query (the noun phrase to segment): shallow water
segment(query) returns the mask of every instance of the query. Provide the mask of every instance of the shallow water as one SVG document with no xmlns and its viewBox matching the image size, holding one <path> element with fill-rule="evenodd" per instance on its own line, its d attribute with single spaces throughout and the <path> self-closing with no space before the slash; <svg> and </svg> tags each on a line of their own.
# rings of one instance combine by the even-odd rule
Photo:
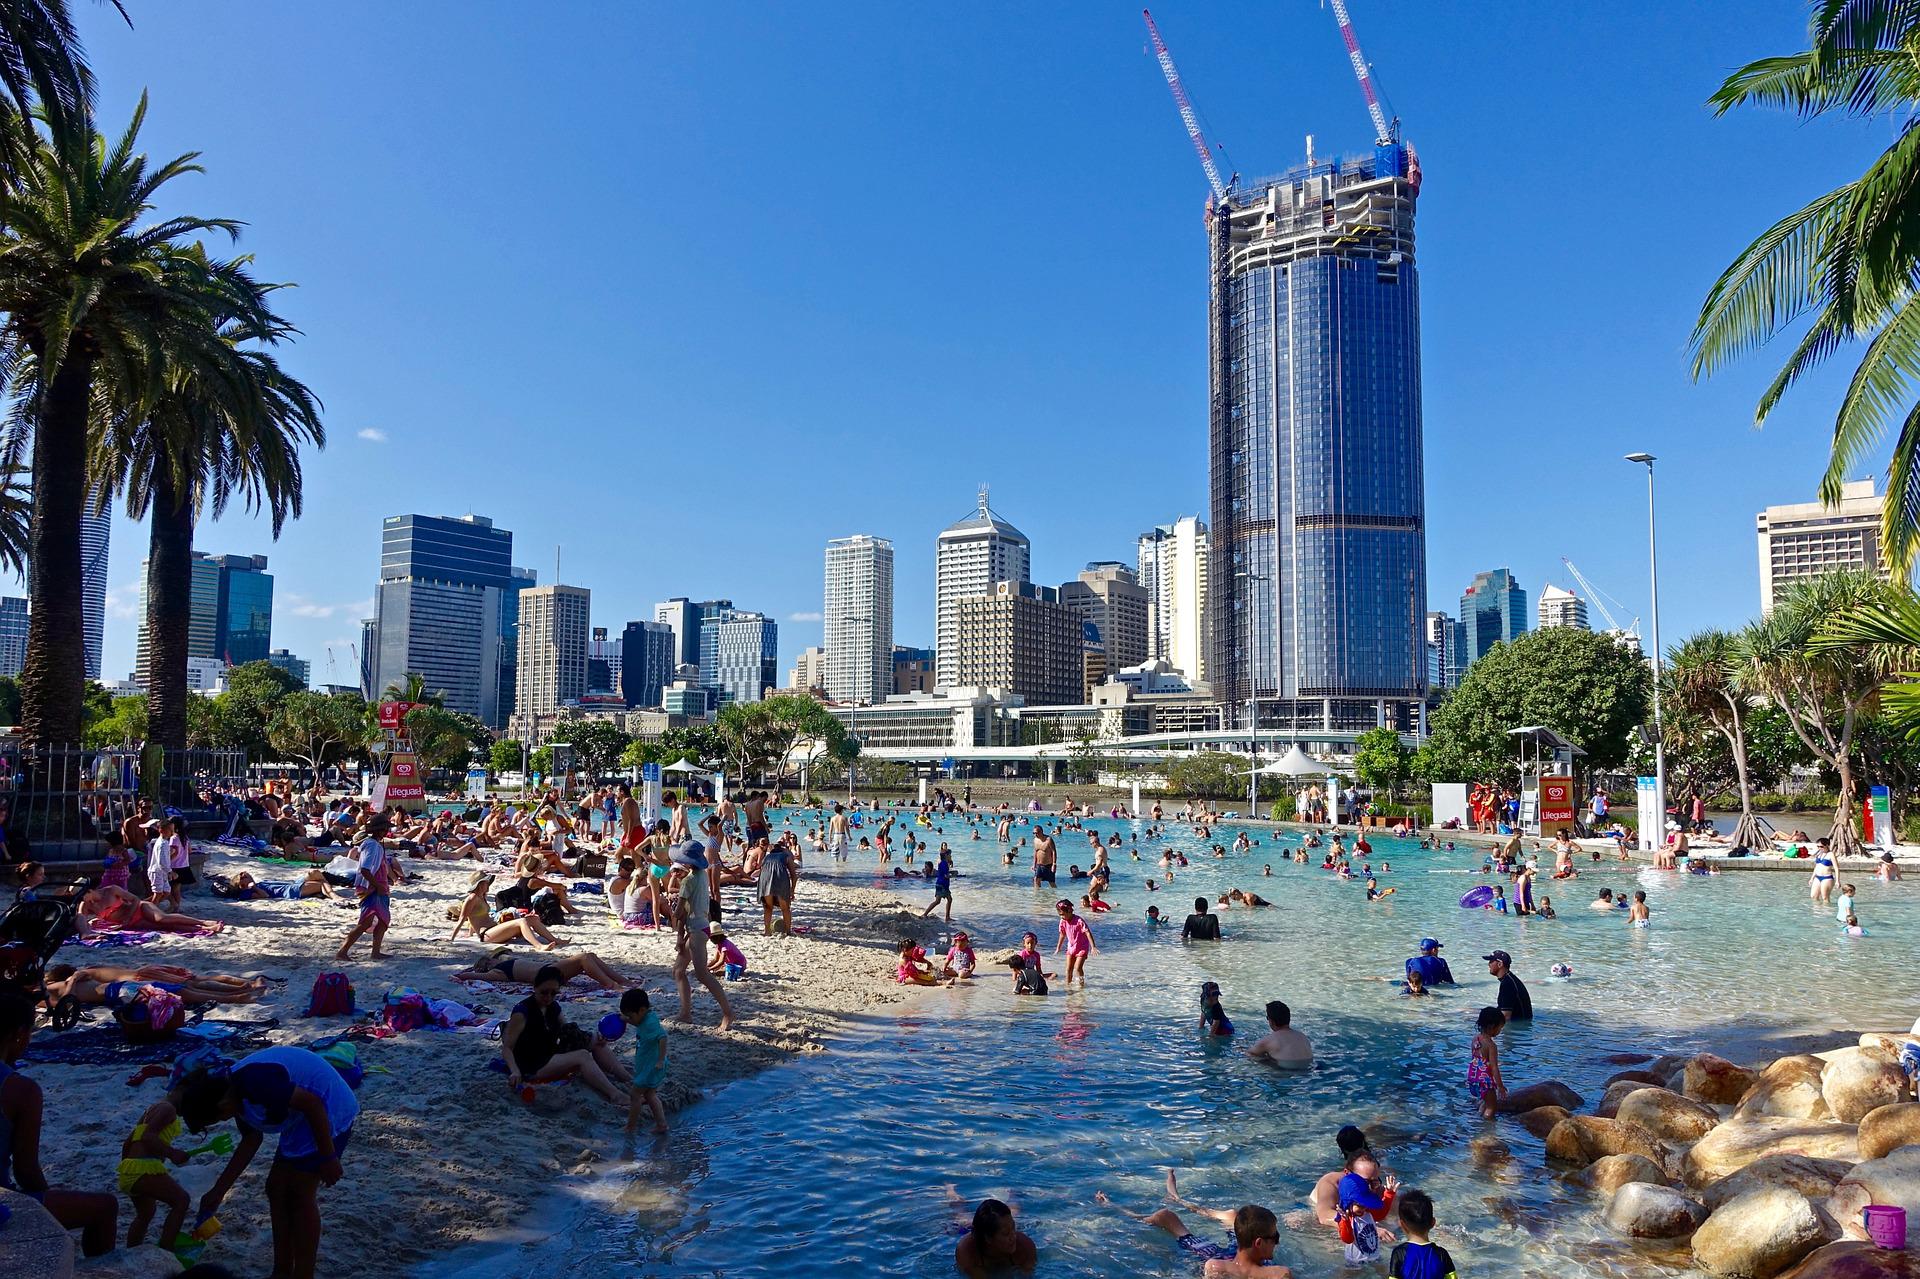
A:
<svg viewBox="0 0 1920 1279">
<path fill-rule="evenodd" d="M 1558 1077 L 1596 1102 L 1612 1054 L 1740 1043 L 1742 1057 L 1809 1029 L 1906 1026 L 1915 1016 L 1904 970 L 1920 932 L 1908 886 L 1860 882 L 1857 910 L 1870 936 L 1846 938 L 1828 909 L 1813 911 L 1801 874 L 1688 875 L 1586 864 L 1581 881 L 1546 888 L 1562 918 L 1522 920 L 1457 907 L 1483 859 L 1478 851 L 1421 852 L 1412 841 L 1374 840 L 1393 898 L 1368 905 L 1361 886 L 1282 859 L 1298 837 L 1261 832 L 1262 848 L 1216 861 L 1185 831 L 1142 846 L 1142 862 L 1114 849 L 1113 914 L 1090 917 L 1099 949 L 1088 964 L 1089 989 L 1015 1002 L 993 961 L 1031 928 L 1052 951 L 1051 893 L 1028 885 L 1026 851 L 1007 869 L 987 824 L 977 844 L 963 819 L 928 835 L 956 849 L 956 924 L 972 931 L 984 974 L 969 986 L 928 992 L 908 1013 L 878 1015 L 827 1054 L 737 1085 L 677 1119 L 669 1138 L 638 1143 L 585 1203 L 549 1200 L 531 1243 L 461 1254 L 429 1273 L 509 1276 L 586 1263 L 591 1272 L 669 1276 L 813 1273 L 952 1275 L 953 1229 L 982 1196 L 1009 1197 L 1040 1248 L 1041 1274 L 1192 1276 L 1200 1266 L 1164 1235 L 1093 1203 L 1096 1189 L 1138 1212 L 1160 1205 L 1166 1168 L 1178 1168 L 1187 1198 L 1221 1208 L 1259 1201 L 1286 1215 L 1337 1160 L 1332 1133 L 1345 1122 L 1365 1124 L 1393 1172 L 1434 1196 L 1444 1241 L 1467 1273 L 1523 1276 L 1680 1274 L 1609 1235 L 1584 1192 L 1566 1192 L 1540 1166 L 1540 1143 L 1509 1121 L 1484 1129 L 1463 1084 L 1475 1013 L 1495 992 L 1479 954 L 1505 948 L 1531 990 L 1537 1018 L 1501 1036 L 1508 1086 Z M 1261 1031 L 1263 1002 L 1283 998 L 1317 1050 L 1311 1072 L 1281 1073 L 1196 1034 L 1198 984 L 1218 980 L 1243 1045 Z M 1254 888 L 1278 907 L 1224 913 L 1225 942 L 1182 946 L 1177 931 L 1194 895 Z M 1396 976 L 1423 934 L 1439 937 L 1462 987 L 1413 1001 L 1373 978 Z M 1279 1257 L 1303 1277 L 1344 1273 L 1337 1240 L 1313 1228 L 1284 1230 Z M 1601 886 L 1647 889 L 1655 926 L 1641 931 L 1586 906 Z M 807 874 L 878 885 L 871 867 L 810 856 Z M 1167 843 L 1192 858 L 1164 892 L 1143 890 Z M 1083 834 L 1061 835 L 1062 895 L 1067 864 L 1092 862 Z M 1150 900 L 1176 921 L 1154 934 L 1141 921 Z M 1550 980 L 1548 966 L 1564 959 L 1576 968 L 1571 980 Z M 1138 825 L 1101 820 L 1092 826 L 1131 838 Z M 906 885 L 903 898 L 924 903 L 931 888 Z"/>
</svg>

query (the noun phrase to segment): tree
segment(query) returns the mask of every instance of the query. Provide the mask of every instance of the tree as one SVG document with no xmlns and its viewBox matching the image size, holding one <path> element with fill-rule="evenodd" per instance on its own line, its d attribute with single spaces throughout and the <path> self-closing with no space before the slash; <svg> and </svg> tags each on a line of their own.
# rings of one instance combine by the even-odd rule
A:
<svg viewBox="0 0 1920 1279">
<path fill-rule="evenodd" d="M 0 677 L 0 726 L 13 726 L 19 723 L 21 699 L 17 680 L 10 677 Z"/>
<path fill-rule="evenodd" d="M 576 766 L 595 778 L 614 770 L 631 740 L 630 736 L 605 719 L 585 719 L 569 725 L 563 738 L 556 729 L 556 739 L 565 741 L 573 747 Z"/>
<path fill-rule="evenodd" d="M 302 762 L 318 777 L 324 768 L 341 760 L 347 752 L 367 740 L 362 700 L 357 697 L 336 696 L 298 689 L 281 698 L 268 724 L 268 742 L 279 755 Z"/>
<path fill-rule="evenodd" d="M 777 723 L 767 703 L 763 701 L 747 703 L 735 702 L 722 707 L 714 724 L 723 744 L 728 773 L 740 780 L 763 773 L 774 764 L 787 737 L 781 725 Z"/>
<path fill-rule="evenodd" d="M 523 746 L 520 742 L 502 739 L 493 743 L 488 756 L 490 768 L 496 776 L 503 773 L 521 770 L 523 762 Z"/>
<path fill-rule="evenodd" d="M 1701 378 L 1812 316 L 1805 333 L 1758 403 L 1755 422 L 1764 422 L 1789 388 L 1852 340 L 1870 339 L 1838 407 L 1821 498 L 1837 502 L 1844 482 L 1899 419 L 1884 507 L 1882 545 L 1900 580 L 1908 578 L 1920 541 L 1920 404 L 1915 403 L 1913 376 L 1920 367 L 1920 308 L 1913 285 L 1920 268 L 1920 135 L 1911 126 L 1920 98 L 1920 7 L 1907 0 L 1813 0 L 1807 50 L 1757 61 L 1733 72 L 1710 101 L 1719 114 L 1750 104 L 1788 108 L 1805 119 L 1837 112 L 1875 122 L 1892 118 L 1894 139 L 1861 176 L 1825 194 L 1770 227 L 1726 269 L 1706 298 L 1692 338 L 1694 375 Z"/>
<path fill-rule="evenodd" d="M 550 746 L 542 746 L 532 752 L 529 759 L 529 771 L 551 781 L 553 774 L 553 752 Z"/>
<path fill-rule="evenodd" d="M 272 750 L 267 729 L 284 698 L 300 689 L 294 675 L 263 660 L 228 668 L 226 690 L 209 699 L 196 695 L 191 701 L 211 702 L 211 740 L 194 743 L 193 706 L 188 706 L 188 743 L 242 749 L 254 760 L 264 760 Z"/>
<path fill-rule="evenodd" d="M 458 715 L 432 703 L 413 706 L 404 718 L 404 725 L 409 740 L 422 766 L 427 769 L 464 769 L 474 754 L 475 746 L 468 727 Z"/>
<path fill-rule="evenodd" d="M 1675 729 L 1698 721 L 1726 739 L 1742 814 L 1733 833 L 1733 843 L 1753 849 L 1765 849 L 1769 843 L 1752 806 L 1753 793 L 1745 734 L 1747 709 L 1754 692 L 1740 683 L 1746 660 L 1739 639 L 1722 630 L 1708 629 L 1692 636 L 1666 654 L 1662 692 L 1673 717 L 1668 722 L 1667 735 L 1671 740 Z"/>
<path fill-rule="evenodd" d="M 1220 752 L 1191 752 L 1178 757 L 1167 769 L 1168 790 L 1184 798 L 1236 798 L 1243 792 L 1245 768 L 1242 757 Z"/>
<path fill-rule="evenodd" d="M 84 731 L 83 741 L 86 746 L 94 748 L 137 745 L 146 739 L 148 731 L 147 697 L 139 695 L 112 698 L 110 710 L 104 715 L 91 718 Z"/>
<path fill-rule="evenodd" d="M 253 340 L 271 341 L 275 325 L 239 262 L 212 259 L 196 240 L 212 233 L 238 236 L 238 222 L 181 215 L 144 223 L 166 183 L 199 169 L 190 155 L 154 167 L 134 149 L 146 108 L 144 96 L 127 131 L 111 145 L 90 126 L 39 133 L 0 189 L 0 340 L 14 366 L 31 361 L 31 380 L 17 391 L 25 430 L 11 433 L 8 462 L 30 448 L 34 478 L 28 590 L 32 603 L 22 684 L 22 734 L 30 742 L 71 742 L 79 739 L 84 678 L 80 528 L 86 493 L 90 427 L 105 417 L 144 414 L 172 379 L 243 382 L 237 349 L 220 335 L 222 322 Z"/>
<path fill-rule="evenodd" d="M 1395 788 L 1411 775 L 1413 754 L 1396 731 L 1390 728 L 1380 727 L 1366 731 L 1357 737 L 1354 744 L 1353 767 L 1358 778 L 1377 793 L 1390 798 Z"/>
<path fill-rule="evenodd" d="M 26 119 L 36 107 L 56 133 L 84 130 L 93 95 L 93 80 L 65 0 L 7 0 L 0 4 L 0 89 L 5 89 L 5 131 L 10 134 L 7 155 L 8 162 L 19 163 L 30 140 Z M 122 18 L 131 23 L 121 0 L 110 0 Z"/>
<path fill-rule="evenodd" d="M 1468 669 L 1463 680 L 1431 718 L 1429 738 L 1417 758 L 1420 775 L 1433 782 L 1510 781 L 1517 777 L 1517 753 L 1509 730 L 1530 725 L 1546 726 L 1584 749 L 1588 767 L 1604 770 L 1617 767 L 1628 758 L 1631 743 L 1650 706 L 1651 675 L 1639 655 L 1603 635 L 1572 627 L 1554 627 L 1523 635 L 1509 643 L 1496 644 Z"/>
</svg>

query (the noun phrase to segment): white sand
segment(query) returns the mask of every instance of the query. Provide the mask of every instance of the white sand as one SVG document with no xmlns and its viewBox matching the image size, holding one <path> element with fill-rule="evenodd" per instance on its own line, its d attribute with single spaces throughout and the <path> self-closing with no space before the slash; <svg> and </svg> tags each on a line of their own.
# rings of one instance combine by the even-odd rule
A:
<svg viewBox="0 0 1920 1279">
<path fill-rule="evenodd" d="M 387 1270 L 499 1231 L 524 1215 L 565 1176 L 584 1174 L 615 1148 L 625 1117 L 580 1084 L 542 1089 L 531 1106 L 509 1094 L 504 1076 L 484 1069 L 499 1043 L 482 1035 L 417 1031 L 361 1045 L 362 1063 L 373 1069 L 360 1090 L 361 1111 L 339 1185 L 321 1191 L 325 1230 L 319 1264 L 323 1275 Z M 671 984 L 672 934 L 623 931 L 607 923 L 601 896 L 581 894 L 582 922 L 554 930 L 574 943 L 559 953 L 592 950 L 618 972 L 645 985 L 670 1032 L 666 1106 L 678 1111 L 712 1089 L 820 1047 L 850 1015 L 913 997 L 918 989 L 895 984 L 893 943 L 903 932 L 926 938 L 935 930 L 885 892 L 832 885 L 802 875 L 795 906 L 795 923 L 810 934 L 766 939 L 750 888 L 725 888 L 727 933 L 749 958 L 749 976 L 726 986 L 737 1024 L 729 1034 L 716 1031 L 717 1007 L 696 982 L 692 1027 L 673 1021 L 679 1005 Z M 302 1042 L 346 1029 L 348 1018 L 301 1019 L 314 976 L 343 968 L 332 957 L 357 914 L 323 900 L 222 902 L 199 887 L 182 904 L 186 912 L 228 922 L 228 932 L 212 938 L 165 938 L 148 947 L 60 951 L 61 962 L 110 964 L 175 963 L 195 970 L 286 977 L 260 1004 L 216 1008 L 219 1019 L 281 1018 L 274 1042 Z M 379 1008 L 385 991 L 398 985 L 506 1013 L 528 990 L 513 985 L 478 993 L 452 977 L 488 949 L 467 938 L 449 944 L 445 907 L 462 897 L 475 863 L 407 862 L 425 878 L 395 890 L 386 961 L 368 962 L 364 939 L 347 970 L 361 1009 Z M 141 1111 L 164 1092 L 161 1080 L 127 1087 L 131 1067 L 48 1065 L 28 1066 L 49 1097 L 42 1161 L 54 1184 L 111 1190 L 119 1147 Z M 206 1259 L 251 1263 L 265 1255 L 270 1235 L 262 1190 L 273 1138 L 219 1212 L 224 1228 Z M 296 878 L 301 872 L 209 849 L 208 871 L 229 874 L 246 867 L 265 880 Z M 223 1161 L 208 1154 L 176 1175 L 195 1198 L 211 1184 Z M 612 995 L 566 1004 L 567 1019 L 588 1029 L 618 1003 Z M 630 1037 L 614 1046 L 624 1065 L 631 1062 Z M 121 1197 L 122 1237 L 132 1205 Z M 592 990 L 583 979 L 568 992 Z"/>
</svg>

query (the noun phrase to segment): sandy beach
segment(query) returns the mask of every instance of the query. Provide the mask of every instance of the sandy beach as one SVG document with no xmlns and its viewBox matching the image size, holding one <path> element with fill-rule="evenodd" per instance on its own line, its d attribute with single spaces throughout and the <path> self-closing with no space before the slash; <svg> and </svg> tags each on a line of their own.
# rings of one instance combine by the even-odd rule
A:
<svg viewBox="0 0 1920 1279">
<path fill-rule="evenodd" d="M 499 1042 L 484 1033 L 419 1031 L 360 1043 L 368 1073 L 343 1181 L 321 1193 L 325 1227 L 320 1273 L 364 1273 L 369 1258 L 382 1258 L 382 1268 L 411 1264 L 461 1244 L 486 1239 L 619 1151 L 623 1117 L 580 1085 L 543 1088 L 530 1106 L 509 1093 L 503 1076 L 485 1068 Z M 582 920 L 554 931 L 572 942 L 561 954 L 588 949 L 649 990 L 671 1033 L 665 1103 L 674 1112 L 721 1086 L 812 1051 L 863 1011 L 912 998 L 918 990 L 894 983 L 892 942 L 904 932 L 929 937 L 937 930 L 887 892 L 825 883 L 803 875 L 796 900 L 794 938 L 762 937 L 759 908 L 741 887 L 725 889 L 728 932 L 750 961 L 747 978 L 727 985 L 737 1024 L 723 1035 L 712 1000 L 695 985 L 695 1025 L 678 1025 L 670 973 L 672 934 L 624 931 L 610 924 L 597 896 L 581 894 Z M 445 908 L 461 898 L 475 864 L 408 861 L 421 879 L 395 891 L 387 960 L 337 965 L 332 956 L 356 914 L 326 900 L 227 902 L 200 888 L 187 896 L 183 910 L 229 924 L 224 934 L 205 938 L 164 937 L 148 946 L 98 950 L 64 947 L 56 962 L 113 964 L 172 963 L 192 970 L 282 978 L 259 1004 L 215 1008 L 210 1018 L 225 1022 L 279 1021 L 266 1035 L 276 1044 L 306 1042 L 348 1029 L 349 1018 L 301 1018 L 315 976 L 344 968 L 354 984 L 361 1022 L 391 988 L 406 987 L 506 1015 L 528 989 L 516 985 L 478 990 L 453 975 L 489 949 L 466 937 L 449 944 Z M 49 1101 L 42 1158 L 54 1184 L 111 1190 L 121 1143 L 144 1107 L 161 1096 L 164 1082 L 127 1083 L 136 1066 L 35 1063 L 30 1055 L 23 1068 L 44 1086 Z M 232 1261 L 263 1256 L 271 1237 L 262 1188 L 270 1152 L 264 1150 L 219 1213 L 224 1227 L 206 1259 Z M 567 989 L 567 1019 L 588 1028 L 616 1004 L 582 979 Z M 300 871 L 208 848 L 207 870 L 227 874 L 250 868 L 261 878 L 294 878 Z M 223 1161 L 205 1155 L 175 1175 L 195 1197 L 211 1184 Z M 107 1024 L 106 1013 L 95 1010 L 85 1024 Z M 131 1209 L 122 1196 L 122 1234 Z M 628 1062 L 630 1040 L 614 1048 Z"/>
</svg>

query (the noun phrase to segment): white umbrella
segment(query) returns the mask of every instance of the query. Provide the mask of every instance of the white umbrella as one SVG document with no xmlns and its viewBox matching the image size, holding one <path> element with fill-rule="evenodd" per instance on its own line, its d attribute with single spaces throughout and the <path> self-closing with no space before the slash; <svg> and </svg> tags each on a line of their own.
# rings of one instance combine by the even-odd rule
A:
<svg viewBox="0 0 1920 1279">
<path fill-rule="evenodd" d="M 1282 758 L 1261 771 L 1297 777 L 1325 774 L 1338 770 L 1311 757 L 1296 743 Z"/>
<path fill-rule="evenodd" d="M 707 771 L 692 763 L 684 756 L 674 763 L 664 766 L 663 772 L 694 773 L 699 773 L 703 774 Z"/>
</svg>

